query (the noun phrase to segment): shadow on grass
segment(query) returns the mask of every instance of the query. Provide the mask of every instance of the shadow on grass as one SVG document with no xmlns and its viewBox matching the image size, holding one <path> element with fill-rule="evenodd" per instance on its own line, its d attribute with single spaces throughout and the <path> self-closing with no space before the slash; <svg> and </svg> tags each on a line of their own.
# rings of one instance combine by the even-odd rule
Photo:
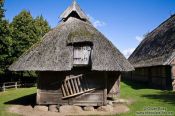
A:
<svg viewBox="0 0 175 116">
<path fill-rule="evenodd" d="M 175 92 L 167 91 L 161 91 L 163 92 L 159 92 L 155 94 L 142 95 L 142 97 L 145 97 L 151 99 L 159 100 L 165 103 L 171 104 L 175 105 Z"/>
<path fill-rule="evenodd" d="M 35 106 L 36 102 L 36 94 L 37 93 L 33 94 L 21 97 L 22 98 L 18 98 L 7 102 L 5 102 L 5 104 L 12 105 L 27 105 L 25 106 L 29 105 L 33 106 L 31 107 Z"/>
<path fill-rule="evenodd" d="M 163 90 L 170 90 L 171 92 L 172 88 L 171 86 L 163 87 L 159 85 L 156 85 L 152 83 L 146 82 L 135 81 L 131 80 L 133 81 L 129 80 L 122 80 L 122 82 L 123 82 L 132 88 L 137 90 L 140 89 L 148 89 Z"/>
<path fill-rule="evenodd" d="M 150 89 L 151 88 L 148 83 L 144 82 L 140 82 L 128 80 L 122 80 L 122 82 L 126 84 L 132 88 L 137 90 L 140 89 Z"/>
</svg>

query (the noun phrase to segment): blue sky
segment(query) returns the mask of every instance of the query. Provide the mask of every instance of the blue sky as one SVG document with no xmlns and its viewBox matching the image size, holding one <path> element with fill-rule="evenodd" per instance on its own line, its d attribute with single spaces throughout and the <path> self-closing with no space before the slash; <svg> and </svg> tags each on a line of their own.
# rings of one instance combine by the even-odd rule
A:
<svg viewBox="0 0 175 116">
<path fill-rule="evenodd" d="M 127 56 L 136 48 L 142 39 L 143 35 L 151 31 L 158 26 L 158 25 L 171 16 L 171 14 L 175 13 L 175 0 L 77 0 L 78 3 L 85 12 L 87 14 L 91 17 L 91 20 L 96 27 L 112 42 L 121 52 Z M 37 17 L 35 16 L 42 15 L 47 19 L 52 28 L 59 24 L 58 23 L 60 19 L 59 20 L 59 15 L 71 4 L 72 0 L 6 0 L 5 3 L 6 14 L 6 18 L 10 21 L 12 21 L 13 17 L 17 15 L 21 10 L 25 9 L 31 12 L 32 16 Z"/>
</svg>

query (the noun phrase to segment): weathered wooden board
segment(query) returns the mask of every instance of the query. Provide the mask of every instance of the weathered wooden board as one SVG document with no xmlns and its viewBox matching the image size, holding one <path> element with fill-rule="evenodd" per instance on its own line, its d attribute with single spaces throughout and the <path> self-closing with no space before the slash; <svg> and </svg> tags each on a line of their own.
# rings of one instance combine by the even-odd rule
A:
<svg viewBox="0 0 175 116">
<path fill-rule="evenodd" d="M 125 79 L 125 76 L 129 76 L 131 77 L 126 77 L 126 79 L 133 80 L 133 81 L 137 81 L 141 82 L 148 83 L 148 85 L 154 88 L 167 89 L 171 89 L 172 84 L 172 80 L 171 67 L 169 66 L 156 66 L 152 67 L 138 68 L 134 69 L 136 70 L 130 73 L 132 74 L 123 75 L 123 77 L 121 78 Z M 173 69 L 174 71 L 175 69 L 175 68 Z"/>
<path fill-rule="evenodd" d="M 63 99 L 64 95 L 65 93 L 66 95 L 66 88 L 64 85 L 64 90 L 60 88 L 62 88 L 62 84 L 66 78 L 67 75 L 79 75 L 80 72 L 42 72 L 38 80 L 38 84 L 37 101 L 38 104 L 57 104 L 61 105 L 68 104 L 82 105 L 87 106 L 91 105 L 94 106 L 98 106 L 106 104 L 105 101 L 107 98 L 107 91 L 105 88 L 106 85 L 104 84 L 107 82 L 103 72 L 94 72 L 86 73 L 86 77 L 82 77 L 87 83 L 82 84 L 82 79 L 78 80 L 77 81 L 77 85 L 75 85 L 73 86 L 74 81 L 70 81 L 66 83 L 67 87 L 68 90 L 70 94 L 73 93 L 78 90 L 79 92 L 88 89 L 88 90 L 94 88 L 95 88 L 95 90 L 83 93 L 83 94 L 75 96 L 65 99 Z M 80 87 L 81 85 L 82 89 L 78 88 L 77 90 L 76 86 Z M 72 93 L 70 90 L 70 85 L 72 88 Z"/>
<path fill-rule="evenodd" d="M 91 51 L 91 47 L 89 46 L 74 46 L 74 52 L 73 56 L 74 56 L 73 62 L 74 66 L 81 65 L 88 65 L 89 63 Z"/>
</svg>

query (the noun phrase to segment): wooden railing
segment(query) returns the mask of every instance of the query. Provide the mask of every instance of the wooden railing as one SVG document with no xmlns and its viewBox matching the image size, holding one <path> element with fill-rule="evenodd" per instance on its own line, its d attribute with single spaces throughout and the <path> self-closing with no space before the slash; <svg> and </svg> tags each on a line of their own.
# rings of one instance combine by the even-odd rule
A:
<svg viewBox="0 0 175 116">
<path fill-rule="evenodd" d="M 2 91 L 6 91 L 6 89 L 12 88 L 16 88 L 16 89 L 20 86 L 22 85 L 17 83 L 19 82 L 5 82 L 4 84 L 3 82 L 1 89 Z"/>
</svg>

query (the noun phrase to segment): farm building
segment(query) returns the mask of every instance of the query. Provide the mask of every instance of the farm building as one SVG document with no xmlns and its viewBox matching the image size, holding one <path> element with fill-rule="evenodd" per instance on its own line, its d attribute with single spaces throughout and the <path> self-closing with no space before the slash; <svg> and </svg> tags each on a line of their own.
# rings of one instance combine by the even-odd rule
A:
<svg viewBox="0 0 175 116">
<path fill-rule="evenodd" d="M 153 87 L 157 87 L 163 89 L 172 89 L 172 84 L 175 91 L 175 83 L 173 82 L 175 79 L 175 15 L 172 15 L 171 17 L 161 24 L 155 29 L 147 35 L 146 36 L 145 38 L 131 55 L 129 58 L 130 63 L 135 67 L 135 71 L 132 72 L 125 75 L 125 78 L 128 78 L 133 80 L 146 82 Z"/>
<path fill-rule="evenodd" d="M 101 33 L 92 25 L 87 16 L 81 9 L 77 3 L 74 1 L 63 13 L 60 17 L 61 21 L 59 25 L 46 34 L 40 42 L 36 44 L 30 49 L 26 52 L 15 62 L 8 68 L 12 71 L 37 71 L 40 75 L 38 79 L 37 88 L 37 104 L 44 105 L 56 104 L 61 105 L 71 104 L 75 105 L 88 106 L 97 106 L 106 105 L 107 101 L 107 97 L 115 96 L 119 94 L 120 90 L 120 78 L 121 72 L 126 71 L 132 71 L 134 68 L 130 64 L 115 46 Z"/>
</svg>

